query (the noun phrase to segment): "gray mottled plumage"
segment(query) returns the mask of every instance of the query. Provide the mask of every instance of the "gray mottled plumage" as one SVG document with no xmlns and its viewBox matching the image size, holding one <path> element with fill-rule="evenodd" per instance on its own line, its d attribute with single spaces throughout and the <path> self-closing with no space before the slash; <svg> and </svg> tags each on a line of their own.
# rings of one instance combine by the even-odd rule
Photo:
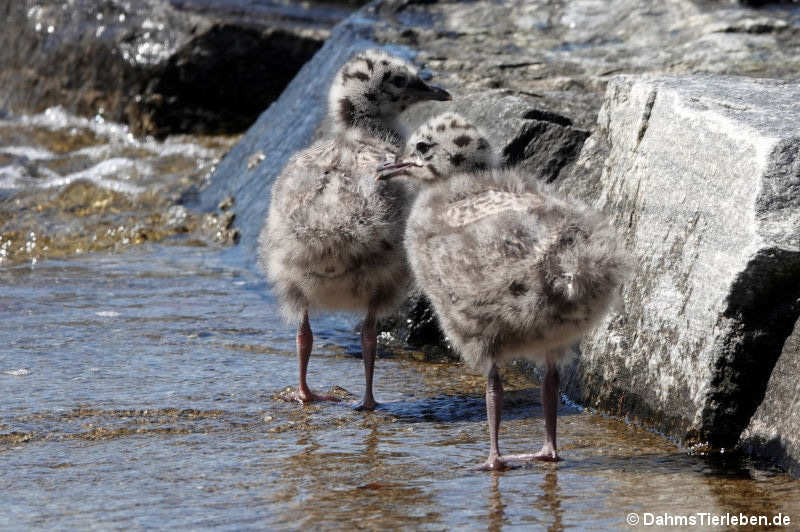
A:
<svg viewBox="0 0 800 532">
<path fill-rule="evenodd" d="M 475 172 L 495 167 L 499 159 L 489 142 L 479 130 L 457 113 L 448 112 L 439 115 L 422 124 L 407 138 L 401 159 L 416 164 L 418 169 L 413 172 L 413 177 L 417 180 L 430 183 L 438 182 L 458 172 Z"/>
<path fill-rule="evenodd" d="M 461 117 L 450 113 L 432 119 L 411 135 L 402 156 L 388 177 L 405 173 L 423 185 L 409 215 L 405 243 L 416 283 L 432 302 L 444 332 L 468 365 L 480 370 L 490 379 L 487 391 L 492 449 L 486 468 L 505 467 L 496 445 L 502 399 L 502 385 L 495 366 L 516 357 L 547 363 L 548 373 L 543 390 L 548 432 L 547 442 L 538 455 L 525 455 L 527 459 L 557 460 L 555 441 L 555 418 L 558 384 L 557 363 L 566 356 L 567 349 L 605 313 L 618 293 L 627 265 L 614 230 L 600 214 L 575 201 L 567 201 L 523 173 L 513 169 L 479 170 L 494 166 L 496 158 L 485 138 Z"/>
<path fill-rule="evenodd" d="M 487 373 L 491 364 L 517 357 L 544 360 L 548 353 L 572 343 L 604 314 L 617 293 L 625 264 L 617 250 L 615 233 L 598 214 L 545 191 L 514 170 L 496 170 L 477 176 L 463 173 L 421 192 L 410 217 L 406 237 L 409 259 L 419 286 L 431 299 L 447 335 L 468 364 Z"/>
<path fill-rule="evenodd" d="M 332 137 L 318 142 L 293 156 L 273 185 L 268 219 L 260 235 L 259 257 L 286 319 L 299 319 L 298 340 L 300 386 L 296 399 L 303 401 L 317 399 L 304 382 L 312 338 L 307 314 L 316 310 L 364 311 L 366 315 L 362 336 L 367 382 L 363 408 L 374 408 L 375 402 L 372 396 L 372 364 L 375 348 L 375 317 L 391 309 L 407 293 L 410 276 L 403 246 L 403 231 L 412 193 L 406 183 L 375 182 L 375 169 L 386 160 L 386 154 L 396 152 L 404 136 L 396 118 L 409 105 L 424 100 L 443 100 L 451 98 L 445 90 L 425 84 L 411 64 L 378 51 L 365 51 L 351 58 L 335 76 L 329 94 L 329 115 L 334 127 Z"/>
<path fill-rule="evenodd" d="M 399 122 L 399 114 L 413 104 L 425 100 L 449 100 L 450 96 L 445 90 L 427 84 L 421 79 L 417 70 L 409 63 L 379 51 L 368 50 L 357 55 L 343 66 L 336 75 L 329 93 L 328 112 L 338 130 L 358 129 L 365 130 L 383 138 L 390 134 L 394 142 L 400 143 L 405 129 Z"/>
<path fill-rule="evenodd" d="M 409 206 L 409 189 L 401 182 L 376 182 L 373 171 L 383 161 L 386 151 L 396 149 L 393 144 L 361 135 L 340 135 L 336 139 L 322 141 L 294 156 L 274 184 L 268 221 L 261 235 L 260 249 L 262 263 L 287 318 L 296 319 L 307 309 L 362 311 L 372 304 L 377 313 L 388 311 L 406 294 L 409 275 L 402 243 L 404 226 Z"/>
<path fill-rule="evenodd" d="M 365 310 L 371 303 L 378 314 L 390 310 L 406 292 L 409 277 L 402 247 L 403 229 L 410 197 L 408 187 L 401 183 L 375 183 L 374 169 L 385 160 L 385 154 L 396 151 L 403 133 L 397 121 L 398 114 L 413 103 L 427 99 L 450 98 L 443 90 L 425 84 L 411 65 L 379 51 L 367 50 L 350 59 L 335 76 L 329 95 L 329 112 L 335 126 L 333 138 L 322 140 L 292 157 L 273 185 L 269 215 L 260 238 L 260 260 L 277 295 L 286 319 L 297 319 L 305 309 Z"/>
<path fill-rule="evenodd" d="M 401 160 L 415 162 L 411 175 L 424 184 L 407 223 L 405 242 L 417 284 L 431 298 L 446 333 L 469 365 L 487 371 L 491 363 L 521 357 L 542 360 L 548 352 L 572 343 L 604 314 L 615 297 L 625 270 L 625 261 L 618 247 L 616 233 L 600 214 L 573 200 L 569 202 L 516 169 L 503 169 L 475 172 L 494 165 L 497 159 L 485 137 L 458 115 L 449 112 L 428 121 L 410 136 Z"/>
</svg>

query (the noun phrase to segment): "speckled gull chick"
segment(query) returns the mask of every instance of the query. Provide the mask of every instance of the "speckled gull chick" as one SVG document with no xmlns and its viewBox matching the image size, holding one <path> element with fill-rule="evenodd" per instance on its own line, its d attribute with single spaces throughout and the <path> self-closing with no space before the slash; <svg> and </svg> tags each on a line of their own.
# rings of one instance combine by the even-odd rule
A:
<svg viewBox="0 0 800 532">
<path fill-rule="evenodd" d="M 313 393 L 308 386 L 306 376 L 313 339 L 308 313 L 319 310 L 358 311 L 366 314 L 361 333 L 367 387 L 359 408 L 372 409 L 376 406 L 372 386 L 376 340 L 375 321 L 378 316 L 390 310 L 406 296 L 410 276 L 403 246 L 403 231 L 411 200 L 409 186 L 400 182 L 375 182 L 375 167 L 386 160 L 386 153 L 398 151 L 404 134 L 397 116 L 410 105 L 425 100 L 450 100 L 449 94 L 442 89 L 426 84 L 412 65 L 382 52 L 369 50 L 355 55 L 337 73 L 330 89 L 328 112 L 333 124 L 333 137 L 316 143 L 292 157 L 273 185 L 268 218 L 260 236 L 259 249 L 260 260 L 287 320 L 299 322 L 297 341 L 299 385 L 292 398 L 301 402 L 334 398 Z"/>
<path fill-rule="evenodd" d="M 565 359 L 569 347 L 603 315 L 617 295 L 627 266 L 615 232 L 600 215 L 575 202 L 567 202 L 520 171 L 510 169 L 475 172 L 495 165 L 496 158 L 488 143 L 475 128 L 459 116 L 448 112 L 429 121 L 412 134 L 400 159 L 379 169 L 379 180 L 403 174 L 423 184 L 407 221 L 405 243 L 413 273 L 419 288 L 430 298 L 445 333 L 467 364 L 487 375 L 486 398 L 491 450 L 483 469 L 502 469 L 516 462 L 532 460 L 557 461 L 556 424 L 559 383 L 558 363 Z M 497 442 L 504 394 L 497 364 L 516 358 L 529 359 L 547 365 L 542 390 L 546 434 L 543 446 L 537 454 L 501 456 Z"/>
</svg>

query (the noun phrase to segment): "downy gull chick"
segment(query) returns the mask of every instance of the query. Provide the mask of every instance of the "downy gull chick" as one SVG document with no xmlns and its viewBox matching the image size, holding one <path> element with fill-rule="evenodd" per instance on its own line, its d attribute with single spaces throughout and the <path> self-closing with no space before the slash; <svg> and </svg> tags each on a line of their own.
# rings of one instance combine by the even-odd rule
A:
<svg viewBox="0 0 800 532">
<path fill-rule="evenodd" d="M 388 152 L 397 152 L 404 134 L 397 116 L 410 105 L 425 100 L 450 100 L 450 95 L 442 89 L 425 83 L 411 64 L 379 51 L 370 50 L 358 54 L 345 63 L 335 77 L 329 93 L 329 114 L 333 124 L 333 135 L 294 155 L 274 183 L 268 217 L 259 239 L 259 258 L 287 319 L 298 322 L 297 345 L 299 368 L 299 386 L 293 398 L 301 402 L 334 398 L 314 394 L 307 385 L 306 376 L 313 339 L 308 313 L 317 310 L 336 310 L 366 312 L 361 334 L 366 386 L 360 408 L 373 409 L 376 405 L 372 389 L 374 361 L 377 342 L 375 327 L 376 317 L 389 311 L 406 296 L 410 276 L 403 246 L 403 232 L 411 197 L 407 183 L 374 182 L 374 170 Z"/>
<path fill-rule="evenodd" d="M 627 265 L 615 232 L 602 216 L 576 201 L 566 201 L 517 169 L 474 171 L 495 165 L 496 158 L 485 138 L 459 115 L 448 113 L 430 120 L 410 136 L 400 161 L 382 166 L 378 179 L 405 174 L 422 185 L 407 222 L 405 243 L 414 277 L 420 289 L 430 298 L 445 333 L 468 365 L 483 372 L 487 379 L 486 398 L 491 450 L 483 469 L 501 469 L 514 462 L 532 460 L 557 461 L 556 424 L 559 383 L 558 363 L 566 358 L 569 346 L 601 318 L 617 295 Z M 497 364 L 516 358 L 529 359 L 546 365 L 542 394 L 546 433 L 544 445 L 537 454 L 501 456 L 497 442 L 504 394 Z"/>
</svg>

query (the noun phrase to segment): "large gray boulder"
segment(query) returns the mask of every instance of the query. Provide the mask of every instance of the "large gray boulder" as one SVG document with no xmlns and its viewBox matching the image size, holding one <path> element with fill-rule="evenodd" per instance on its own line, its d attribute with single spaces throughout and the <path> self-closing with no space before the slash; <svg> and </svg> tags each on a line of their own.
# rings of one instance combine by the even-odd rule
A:
<svg viewBox="0 0 800 532">
<path fill-rule="evenodd" d="M 73 112 L 89 116 L 100 114 L 110 120 L 129 123 L 135 133 L 163 135 L 178 132 L 209 133 L 239 132 L 245 130 L 280 93 L 304 63 L 318 50 L 333 25 L 350 13 L 349 9 L 313 5 L 300 6 L 273 4 L 254 5 L 246 0 L 141 0 L 133 3 L 104 0 L 39 0 L 35 2 L 0 0 L 0 17 L 6 29 L 0 33 L 0 107 L 16 112 L 37 112 L 58 104 Z"/>
<path fill-rule="evenodd" d="M 800 478 L 800 322 L 798 321 L 791 336 L 787 339 L 777 363 L 771 374 L 764 398 L 743 434 L 740 444 L 743 449 L 753 455 L 774 460 L 785 469 Z"/>
<path fill-rule="evenodd" d="M 624 311 L 609 316 L 582 344 L 582 356 L 566 377 L 566 392 L 580 402 L 617 415 L 628 416 L 690 444 L 707 443 L 715 447 L 733 447 L 762 399 L 770 374 L 800 313 L 800 107 L 800 82 L 714 76 L 660 77 L 620 77 L 609 84 L 594 135 L 588 140 L 571 176 L 559 182 L 562 190 L 609 212 L 622 232 L 633 260 L 633 275 L 623 290 Z"/>
</svg>

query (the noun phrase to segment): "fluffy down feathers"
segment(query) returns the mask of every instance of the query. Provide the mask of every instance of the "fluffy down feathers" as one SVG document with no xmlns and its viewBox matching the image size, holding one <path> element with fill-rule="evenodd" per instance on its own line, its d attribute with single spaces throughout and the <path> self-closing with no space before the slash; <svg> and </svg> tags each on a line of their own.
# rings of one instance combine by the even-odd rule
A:
<svg viewBox="0 0 800 532">
<path fill-rule="evenodd" d="M 401 158 L 404 161 L 414 163 L 419 169 L 413 173 L 416 179 L 426 182 L 433 182 L 447 178 L 457 172 L 474 172 L 496 167 L 498 162 L 498 157 L 483 133 L 457 113 L 446 112 L 430 119 L 413 132 L 406 142 Z"/>
<path fill-rule="evenodd" d="M 387 312 L 407 293 L 409 273 L 402 244 L 404 225 L 410 202 L 410 189 L 402 182 L 377 182 L 374 177 L 374 169 L 384 161 L 386 153 L 396 150 L 394 145 L 350 132 L 334 139 L 319 142 L 294 156 L 274 184 L 268 220 L 260 236 L 259 253 L 261 264 L 273 286 L 287 320 L 296 320 L 305 309 L 364 310 L 371 303 L 379 314 Z"/>
<path fill-rule="evenodd" d="M 395 154 L 402 141 L 403 131 L 397 120 L 400 112 L 418 101 L 451 99 L 443 89 L 426 84 L 409 63 L 376 50 L 368 50 L 357 54 L 345 63 L 334 78 L 329 94 L 328 114 L 334 124 L 334 136 L 294 155 L 274 184 L 268 218 L 260 236 L 260 262 L 273 286 L 286 318 L 294 321 L 306 310 L 313 311 L 319 309 L 364 311 L 370 306 L 378 315 L 391 309 L 407 292 L 409 274 L 402 243 L 404 225 L 410 202 L 409 188 L 400 182 L 375 182 L 375 172 L 387 153 Z"/>
<path fill-rule="evenodd" d="M 399 114 L 410 106 L 418 102 L 428 100 L 449 100 L 450 96 L 447 92 L 437 87 L 429 85 L 420 78 L 417 69 L 407 62 L 378 50 L 367 50 L 354 56 L 340 69 L 333 81 L 329 95 L 328 112 L 339 131 L 358 127 L 381 134 L 388 132 L 396 134 L 398 142 L 404 135 L 404 128 L 398 121 Z"/>
<path fill-rule="evenodd" d="M 614 231 L 603 218 L 583 205 L 566 201 L 515 170 L 495 170 L 478 174 L 459 174 L 423 189 L 412 208 L 405 239 L 414 275 L 420 287 L 431 299 L 446 334 L 468 364 L 485 372 L 494 363 L 520 357 L 542 360 L 547 352 L 567 347 L 594 324 L 607 310 L 617 294 L 626 270 L 626 262 Z"/>
</svg>

